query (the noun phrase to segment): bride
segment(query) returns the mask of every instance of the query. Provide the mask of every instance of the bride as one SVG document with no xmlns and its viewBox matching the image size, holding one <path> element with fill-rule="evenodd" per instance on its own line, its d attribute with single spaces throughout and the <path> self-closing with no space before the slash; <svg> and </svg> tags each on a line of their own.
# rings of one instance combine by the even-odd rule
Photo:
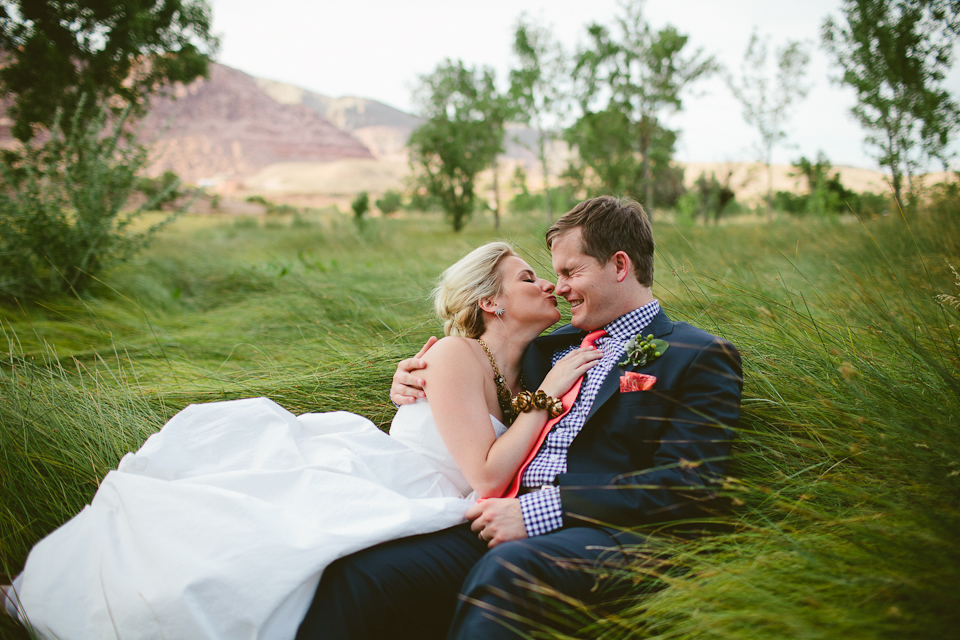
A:
<svg viewBox="0 0 960 640">
<path fill-rule="evenodd" d="M 557 399 L 600 358 L 599 351 L 575 350 L 556 364 L 539 388 L 549 397 L 541 408 L 510 402 L 522 389 L 519 361 L 529 342 L 560 318 L 552 284 L 540 278 L 506 243 L 494 242 L 476 249 L 445 271 L 433 296 L 446 335 L 424 355 L 423 387 L 429 399 L 400 407 L 387 436 L 365 418 L 346 412 L 293 415 L 266 398 L 192 405 L 183 410 L 105 477 L 90 505 L 34 546 L 19 577 L 6 589 L 6 609 L 43 638 L 217 638 L 293 638 L 311 602 L 322 571 L 335 559 L 392 539 L 440 530 L 464 522 L 467 509 L 481 496 L 501 496 L 534 443 Z"/>
</svg>

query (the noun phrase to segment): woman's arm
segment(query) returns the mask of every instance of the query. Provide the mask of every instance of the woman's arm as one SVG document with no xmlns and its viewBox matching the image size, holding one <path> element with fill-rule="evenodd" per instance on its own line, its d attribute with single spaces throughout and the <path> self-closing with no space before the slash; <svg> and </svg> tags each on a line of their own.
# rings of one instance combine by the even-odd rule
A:
<svg viewBox="0 0 960 640">
<path fill-rule="evenodd" d="M 536 441 L 548 418 L 547 410 L 539 409 L 520 414 L 508 431 L 498 439 L 495 435 L 484 391 L 485 378 L 488 374 L 467 339 L 447 337 L 441 340 L 428 351 L 424 358 L 429 366 L 421 372 L 429 399 L 432 413 L 442 439 L 467 481 L 483 497 L 493 497 L 502 495 Z M 567 391 L 573 383 L 598 361 L 602 353 L 594 349 L 577 349 L 556 364 L 539 388 L 549 395 L 558 397 Z"/>
</svg>

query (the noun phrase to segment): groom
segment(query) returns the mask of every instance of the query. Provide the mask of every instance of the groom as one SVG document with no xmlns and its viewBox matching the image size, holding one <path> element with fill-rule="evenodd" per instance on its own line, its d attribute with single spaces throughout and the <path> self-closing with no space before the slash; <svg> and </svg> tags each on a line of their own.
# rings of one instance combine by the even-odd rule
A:
<svg viewBox="0 0 960 640">
<path fill-rule="evenodd" d="M 469 523 L 439 532 L 392 541 L 338 560 L 326 570 L 297 638 L 424 638 L 479 639 L 520 637 L 554 614 L 541 604 L 561 594 L 588 603 L 609 594 L 595 570 L 625 561 L 621 546 L 643 541 L 624 529 L 675 520 L 695 520 L 708 514 L 724 475 L 739 411 L 742 375 L 739 355 L 732 344 L 687 324 L 669 320 L 652 294 L 654 243 L 649 220 L 637 202 L 605 196 L 581 202 L 546 231 L 558 279 L 555 293 L 571 303 L 572 323 L 534 341 L 525 355 L 523 369 L 528 388 L 536 389 L 555 361 L 579 345 L 587 332 L 606 329 L 595 345 L 605 355 L 586 377 L 572 410 L 553 428 L 522 477 L 519 498 L 486 500 L 467 511 Z M 400 364 L 391 391 L 395 401 L 409 402 L 420 393 L 414 372 L 419 362 L 413 359 Z M 660 341 L 643 362 L 623 364 L 628 340 L 651 336 Z"/>
</svg>

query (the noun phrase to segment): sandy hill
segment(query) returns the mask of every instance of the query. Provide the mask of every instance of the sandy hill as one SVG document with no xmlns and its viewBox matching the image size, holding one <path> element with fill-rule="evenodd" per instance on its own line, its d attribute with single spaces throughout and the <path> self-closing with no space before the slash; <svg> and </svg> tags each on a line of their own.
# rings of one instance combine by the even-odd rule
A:
<svg viewBox="0 0 960 640">
<path fill-rule="evenodd" d="M 262 91 L 281 104 L 303 106 L 319 114 L 364 143 L 378 159 L 396 162 L 406 162 L 406 144 L 410 134 L 423 121 L 417 117 L 374 100 L 355 97 L 345 97 L 335 98 L 312 92 L 293 85 L 264 79 L 257 79 L 257 84 Z"/>
<path fill-rule="evenodd" d="M 227 179 L 242 179 L 276 162 L 291 161 L 329 161 L 347 158 L 372 158 L 372 154 L 361 142 L 314 111 L 302 105 L 281 104 L 262 91 L 253 77 L 225 66 L 214 63 L 211 67 L 209 79 L 202 79 L 185 86 L 177 86 L 171 96 L 154 98 L 148 117 L 143 122 L 143 137 L 155 140 L 154 158 L 148 173 L 156 174 L 166 170 L 172 170 L 187 181 L 213 183 Z"/>
</svg>

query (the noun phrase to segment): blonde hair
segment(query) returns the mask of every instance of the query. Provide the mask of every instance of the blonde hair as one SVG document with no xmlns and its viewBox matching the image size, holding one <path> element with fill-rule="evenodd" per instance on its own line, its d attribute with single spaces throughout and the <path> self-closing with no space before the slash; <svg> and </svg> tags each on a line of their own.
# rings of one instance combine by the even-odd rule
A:
<svg viewBox="0 0 960 640">
<path fill-rule="evenodd" d="M 504 242 L 491 242 L 472 251 L 442 273 L 440 280 L 433 293 L 436 314 L 444 323 L 444 334 L 448 336 L 458 336 L 470 338 L 477 338 L 483 334 L 485 327 L 480 304 L 481 300 L 499 295 L 502 284 L 502 275 L 499 268 L 502 261 L 507 257 L 516 255 L 512 247 Z"/>
</svg>

